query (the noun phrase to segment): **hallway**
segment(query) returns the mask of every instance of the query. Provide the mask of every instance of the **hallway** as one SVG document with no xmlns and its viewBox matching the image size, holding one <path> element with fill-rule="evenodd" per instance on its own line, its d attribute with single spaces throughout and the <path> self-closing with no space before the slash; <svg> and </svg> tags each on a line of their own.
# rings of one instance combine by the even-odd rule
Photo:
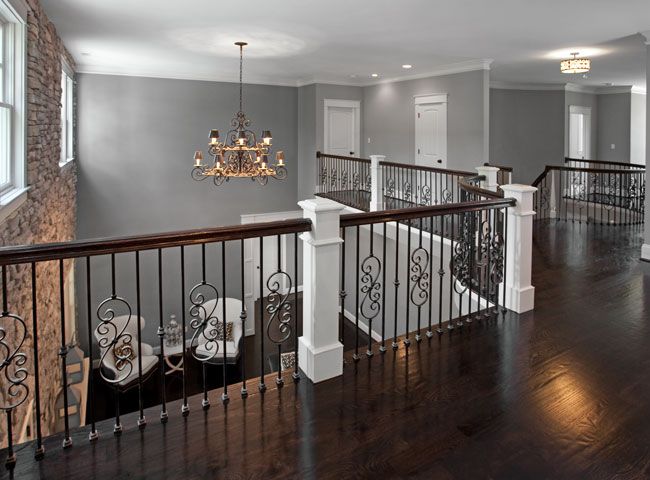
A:
<svg viewBox="0 0 650 480">
<path fill-rule="evenodd" d="M 211 392 L 213 406 L 204 415 L 198 396 L 190 399 L 192 413 L 183 421 L 178 402 L 171 404 L 169 424 L 160 425 L 156 408 L 147 410 L 149 424 L 143 433 L 136 428 L 137 413 L 124 416 L 125 431 L 120 439 L 113 438 L 111 420 L 99 424 L 101 439 L 91 446 L 84 431 L 73 436 L 75 447 L 62 452 L 59 435 L 46 440 L 46 459 L 37 463 L 31 459 L 33 447 L 19 446 L 15 478 L 335 478 L 504 478 L 646 478 L 650 473 L 650 349 L 650 329 L 647 322 L 650 299 L 650 265 L 638 261 L 643 227 L 617 227 L 541 221 L 535 225 L 533 284 L 536 288 L 536 310 L 519 316 L 509 313 L 489 321 L 478 322 L 412 346 L 408 355 L 403 348 L 346 365 L 343 376 L 314 386 L 305 380 L 260 395 L 255 388 L 248 400 L 233 399 L 225 410 L 218 401 L 219 390 Z"/>
</svg>

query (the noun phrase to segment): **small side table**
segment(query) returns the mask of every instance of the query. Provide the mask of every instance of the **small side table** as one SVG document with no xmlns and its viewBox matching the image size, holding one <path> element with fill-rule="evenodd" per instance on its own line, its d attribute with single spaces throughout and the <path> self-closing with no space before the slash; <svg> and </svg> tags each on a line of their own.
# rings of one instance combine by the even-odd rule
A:
<svg viewBox="0 0 650 480">
<path fill-rule="evenodd" d="M 165 356 L 164 358 L 165 362 L 170 369 L 164 373 L 167 375 L 169 375 L 175 372 L 183 372 L 184 368 L 183 363 L 183 350 L 182 345 L 180 342 L 178 345 L 165 347 Z"/>
</svg>

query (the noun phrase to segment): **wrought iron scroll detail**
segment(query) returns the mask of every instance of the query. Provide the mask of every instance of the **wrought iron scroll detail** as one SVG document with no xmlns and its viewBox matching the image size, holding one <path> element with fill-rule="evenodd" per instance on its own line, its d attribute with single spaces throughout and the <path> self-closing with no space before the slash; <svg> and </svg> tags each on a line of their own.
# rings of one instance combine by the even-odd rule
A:
<svg viewBox="0 0 650 480">
<path fill-rule="evenodd" d="M 412 283 L 410 294 L 410 300 L 416 307 L 420 307 L 428 301 L 429 295 L 428 291 L 429 287 L 430 275 L 426 266 L 429 264 L 429 252 L 420 246 L 411 253 L 411 275 L 410 279 Z"/>
<path fill-rule="evenodd" d="M 378 280 L 381 273 L 382 266 L 380 260 L 374 255 L 369 255 L 363 261 L 360 266 L 361 272 L 361 287 L 360 291 L 364 295 L 360 307 L 360 314 L 367 320 L 372 320 L 380 313 L 381 307 L 381 284 Z"/>
<path fill-rule="evenodd" d="M 453 264 L 452 273 L 456 279 L 454 283 L 454 290 L 458 293 L 464 293 L 471 284 L 472 278 L 472 274 L 470 266 L 472 250 L 470 242 L 474 242 L 472 224 L 469 216 L 464 213 L 459 240 L 455 243 L 454 247 Z"/>
<path fill-rule="evenodd" d="M 100 375 L 108 384 L 118 384 L 130 376 L 134 368 L 133 362 L 135 354 L 132 344 L 133 340 L 132 334 L 128 332 L 128 327 L 133 316 L 131 307 L 127 300 L 117 295 L 113 295 L 101 302 L 97 309 L 97 316 L 100 322 L 96 329 L 99 339 L 98 344 L 101 352 L 100 365 L 113 369 L 108 363 L 112 359 L 116 373 L 115 378 L 108 378 L 104 369 L 100 368 Z M 115 324 L 117 316 L 116 312 L 124 310 L 126 319 L 122 325 Z"/>
<path fill-rule="evenodd" d="M 266 327 L 267 338 L 276 344 L 281 344 L 288 340 L 291 336 L 292 332 L 291 319 L 292 321 L 292 302 L 288 301 L 289 294 L 292 290 L 292 280 L 289 274 L 281 270 L 279 270 L 269 276 L 266 282 L 267 289 L 270 291 L 267 297 L 266 312 L 270 315 Z M 281 293 L 281 287 L 283 278 L 286 283 L 286 293 Z"/>
<path fill-rule="evenodd" d="M 386 187 L 386 195 L 390 197 L 394 196 L 395 190 L 395 181 L 392 177 L 387 180 Z"/>
<path fill-rule="evenodd" d="M 29 387 L 24 383 L 28 375 L 28 370 L 24 367 L 27 361 L 27 357 L 25 353 L 21 351 L 27 335 L 27 328 L 23 319 L 19 316 L 4 310 L 0 316 L 0 369 L 5 380 L 3 389 L 6 393 L 3 397 L 0 408 L 5 411 L 10 411 L 24 403 L 28 396 L 29 392 Z M 8 337 L 10 331 L 13 342 L 15 346 L 10 345 Z"/>
<path fill-rule="evenodd" d="M 223 340 L 218 340 L 218 325 L 220 320 L 216 314 L 219 298 L 219 293 L 216 287 L 209 283 L 205 282 L 201 282 L 193 287 L 190 292 L 189 297 L 191 304 L 189 311 L 191 317 L 190 326 L 193 330 L 190 345 L 190 349 L 193 357 L 197 360 L 203 362 L 209 361 L 215 357 L 219 351 L 219 342 Z M 207 307 L 210 302 L 213 302 L 213 306 Z M 200 345 L 202 352 L 197 351 Z M 223 331 L 224 339 L 227 332 Z"/>
</svg>

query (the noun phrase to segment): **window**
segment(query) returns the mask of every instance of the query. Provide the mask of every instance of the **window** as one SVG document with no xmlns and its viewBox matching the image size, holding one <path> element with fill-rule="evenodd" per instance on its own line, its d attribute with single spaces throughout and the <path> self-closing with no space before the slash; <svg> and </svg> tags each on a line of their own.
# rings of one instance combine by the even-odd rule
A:
<svg viewBox="0 0 650 480">
<path fill-rule="evenodd" d="M 25 189 L 25 49 L 25 29 L 24 14 L 21 16 L 8 0 L 0 0 L 0 210 L 24 193 Z"/>
<path fill-rule="evenodd" d="M 62 69 L 61 82 L 62 91 L 61 102 L 61 124 L 62 128 L 61 141 L 61 155 L 59 165 L 63 166 L 74 159 L 74 101 L 74 82 L 69 69 L 64 65 Z"/>
</svg>

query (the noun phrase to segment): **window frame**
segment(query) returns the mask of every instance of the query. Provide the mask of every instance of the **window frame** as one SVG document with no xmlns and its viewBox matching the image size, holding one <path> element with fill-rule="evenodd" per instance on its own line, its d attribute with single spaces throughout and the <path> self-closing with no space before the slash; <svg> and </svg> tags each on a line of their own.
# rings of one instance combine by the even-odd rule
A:
<svg viewBox="0 0 650 480">
<path fill-rule="evenodd" d="M 62 89 L 61 94 L 61 136 L 60 143 L 61 147 L 59 165 L 62 168 L 71 162 L 75 160 L 75 112 L 75 105 L 74 98 L 76 87 L 74 72 L 66 60 L 62 59 L 61 85 Z"/>
<path fill-rule="evenodd" d="M 26 22 L 27 6 L 22 0 L 0 0 L 0 23 L 2 23 L 2 77 L 0 99 L 0 108 L 8 112 L 9 120 L 7 149 L 7 161 L 8 177 L 6 182 L 0 186 L 0 221 L 2 221 L 26 199 L 26 62 L 27 50 L 26 46 L 27 28 Z"/>
</svg>

